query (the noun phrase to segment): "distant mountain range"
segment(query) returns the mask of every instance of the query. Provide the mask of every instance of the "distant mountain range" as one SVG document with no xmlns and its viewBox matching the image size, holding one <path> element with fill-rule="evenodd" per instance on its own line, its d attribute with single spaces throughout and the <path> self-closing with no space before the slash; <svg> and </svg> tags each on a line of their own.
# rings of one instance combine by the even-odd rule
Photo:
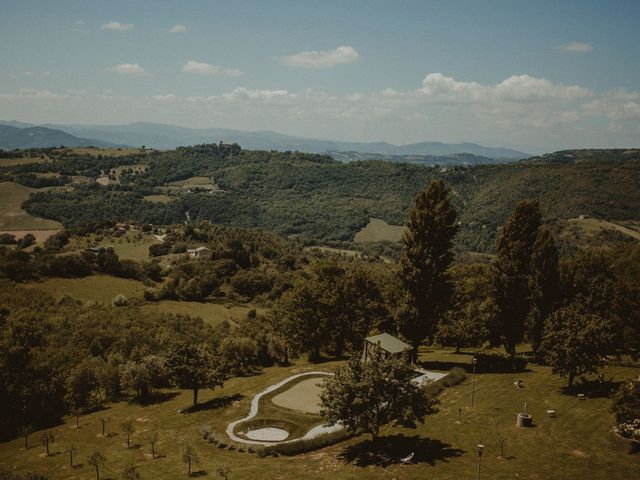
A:
<svg viewBox="0 0 640 480">
<path fill-rule="evenodd" d="M 0 122 L 0 125 L 26 130 L 37 128 L 42 130 L 37 143 L 29 131 L 24 132 L 25 138 L 24 144 L 19 142 L 20 135 L 16 132 L 10 144 L 4 141 L 4 137 L 0 136 L 0 148 L 25 148 L 39 146 L 56 146 L 62 144 L 66 146 L 144 146 L 157 149 L 171 149 L 182 146 L 222 141 L 226 143 L 239 143 L 244 149 L 276 150 L 280 151 L 295 150 L 312 153 L 323 153 L 334 152 L 337 157 L 348 159 L 350 152 L 382 156 L 447 156 L 463 154 L 469 154 L 494 160 L 515 160 L 530 157 L 527 153 L 505 148 L 487 147 L 473 143 L 452 144 L 437 142 L 424 142 L 399 146 L 384 142 L 361 143 L 357 142 L 345 142 L 289 136 L 269 131 L 250 132 L 220 128 L 202 129 L 195 129 L 162 124 L 141 122 L 124 125 L 103 126 L 46 124 L 39 126 L 18 122 Z M 47 144 L 47 136 L 52 137 Z M 63 137 L 64 133 L 71 137 Z M 347 154 L 339 155 L 339 151 Z"/>
</svg>

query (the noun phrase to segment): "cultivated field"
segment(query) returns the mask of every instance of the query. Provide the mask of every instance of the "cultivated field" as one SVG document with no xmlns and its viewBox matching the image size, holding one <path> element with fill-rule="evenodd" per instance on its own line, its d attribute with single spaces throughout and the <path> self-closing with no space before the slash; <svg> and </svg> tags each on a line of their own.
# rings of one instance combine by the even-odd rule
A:
<svg viewBox="0 0 640 480">
<path fill-rule="evenodd" d="M 355 234 L 354 242 L 359 243 L 366 243 L 386 241 L 395 242 L 401 241 L 403 231 L 405 227 L 401 226 L 391 225 L 381 219 L 371 218 L 368 225 Z"/>
<path fill-rule="evenodd" d="M 58 230 L 62 228 L 62 225 L 56 221 L 35 217 L 22 210 L 21 205 L 28 197 L 30 193 L 37 190 L 17 184 L 13 182 L 0 182 L 0 230 L 4 231 L 9 230 L 31 231 L 34 230 Z"/>
<path fill-rule="evenodd" d="M 75 148 L 65 149 L 68 151 L 80 155 L 92 155 L 97 156 L 99 155 L 109 157 L 117 157 L 133 155 L 146 154 L 150 152 L 150 150 L 145 150 L 137 148 L 105 148 L 83 147 L 77 147 Z"/>
<path fill-rule="evenodd" d="M 0 158 L 0 167 L 7 167 L 26 164 L 39 163 L 43 163 L 49 160 L 44 156 L 24 156 L 17 158 Z"/>
<path fill-rule="evenodd" d="M 387 452 L 392 460 L 415 452 L 415 464 L 380 466 L 371 452 L 369 435 L 361 435 L 324 449 L 292 457 L 260 458 L 244 451 L 217 448 L 201 439 L 198 429 L 209 425 L 221 441 L 229 443 L 224 434 L 227 423 L 247 415 L 252 395 L 293 374 L 307 370 L 332 369 L 337 363 L 314 365 L 300 363 L 289 368 L 271 367 L 258 375 L 233 378 L 222 389 L 201 392 L 202 406 L 193 413 L 179 413 L 191 402 L 191 391 L 167 391 L 164 401 L 145 406 L 122 402 L 108 405 L 106 410 L 80 417 L 80 429 L 74 428 L 74 419 L 52 429 L 56 439 L 50 457 L 43 456 L 44 448 L 39 445 L 39 432 L 31 435 L 29 449 L 25 450 L 22 438 L 0 445 L 0 465 L 21 472 L 29 469 L 47 472 L 52 479 L 79 479 L 96 478 L 85 458 L 94 451 L 101 451 L 108 459 L 100 477 L 116 479 L 127 464 L 137 465 L 143 478 L 165 480 L 186 477 L 186 466 L 182 463 L 180 447 L 188 442 L 196 448 L 201 462 L 194 469 L 207 478 L 216 478 L 216 469 L 222 465 L 231 467 L 231 479 L 328 479 L 421 479 L 455 480 L 475 478 L 478 461 L 477 444 L 485 444 L 481 478 L 495 480 L 519 479 L 534 480 L 591 478 L 596 479 L 640 479 L 638 450 L 612 433 L 613 415 L 609 413 L 611 399 L 594 396 L 582 401 L 564 392 L 564 380 L 552 375 L 548 367 L 531 366 L 530 371 L 516 375 L 477 373 L 474 408 L 470 409 L 471 377 L 459 385 L 446 389 L 440 398 L 440 412 L 430 417 L 416 429 L 384 427 L 381 442 L 392 442 L 394 447 Z M 469 367 L 471 355 L 429 350 L 420 356 L 428 368 L 447 369 L 456 366 Z M 637 377 L 640 368 L 609 367 L 604 371 L 606 379 L 615 382 Z M 119 424 L 128 419 L 135 420 L 134 448 L 127 449 Z M 523 430 L 515 426 L 516 413 L 522 411 L 525 401 L 536 426 Z M 151 428 L 158 429 L 160 458 L 152 459 L 145 435 Z M 76 468 L 70 468 L 65 450 L 72 443 L 76 448 Z M 102 438 L 100 420 L 108 416 L 107 436 Z M 523 379 L 525 388 L 515 389 L 514 379 Z M 549 408 L 557 411 L 557 418 L 551 418 L 545 413 Z M 504 457 L 500 448 L 500 438 L 504 439 Z"/>
</svg>

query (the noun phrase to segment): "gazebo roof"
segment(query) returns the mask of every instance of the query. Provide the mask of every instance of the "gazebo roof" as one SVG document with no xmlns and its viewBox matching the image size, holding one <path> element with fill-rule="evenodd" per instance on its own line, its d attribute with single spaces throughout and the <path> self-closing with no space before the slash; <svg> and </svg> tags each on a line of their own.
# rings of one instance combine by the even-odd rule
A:
<svg viewBox="0 0 640 480">
<path fill-rule="evenodd" d="M 406 343 L 395 337 L 386 333 L 383 333 L 378 335 L 367 337 L 365 340 L 370 343 L 378 346 L 382 349 L 392 354 L 399 353 L 412 349 L 412 347 Z"/>
</svg>

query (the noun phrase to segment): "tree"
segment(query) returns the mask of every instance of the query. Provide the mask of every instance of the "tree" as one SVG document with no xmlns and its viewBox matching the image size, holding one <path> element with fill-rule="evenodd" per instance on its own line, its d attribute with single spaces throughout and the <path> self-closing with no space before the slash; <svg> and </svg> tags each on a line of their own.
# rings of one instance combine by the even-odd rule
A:
<svg viewBox="0 0 640 480">
<path fill-rule="evenodd" d="M 584 304 L 577 300 L 554 312 L 547 320 L 540 348 L 544 358 L 552 368 L 553 372 L 567 378 L 569 388 L 571 388 L 576 377 L 588 373 L 596 373 L 604 362 L 604 356 L 610 347 L 614 336 L 606 319 L 587 310 Z"/>
<path fill-rule="evenodd" d="M 450 283 L 446 272 L 453 259 L 451 251 L 453 238 L 457 230 L 456 222 L 457 214 L 449 199 L 450 191 L 441 180 L 436 180 L 418 194 L 408 219 L 407 226 L 402 239 L 403 247 L 400 259 L 403 285 L 405 294 L 405 306 L 398 316 L 398 327 L 403 336 L 410 341 L 413 347 L 413 359 L 417 359 L 418 346 L 427 338 L 432 338 L 438 323 L 442 318 L 450 302 Z"/>
<path fill-rule="evenodd" d="M 127 439 L 127 448 L 130 448 L 130 439 L 133 434 L 136 430 L 134 421 L 130 420 L 128 420 L 122 423 L 121 424 L 121 428 L 124 434 L 126 435 Z"/>
<path fill-rule="evenodd" d="M 175 346 L 170 349 L 167 357 L 167 366 L 175 382 L 181 388 L 193 390 L 193 406 L 197 405 L 199 390 L 207 388 L 213 389 L 218 386 L 222 387 L 224 382 L 224 375 L 216 361 L 212 352 L 207 346 L 184 342 Z"/>
<path fill-rule="evenodd" d="M 30 425 L 26 425 L 19 428 L 19 434 L 23 437 L 24 441 L 25 450 L 29 449 L 28 448 L 28 439 L 29 435 L 33 432 L 33 426 Z"/>
<path fill-rule="evenodd" d="M 227 465 L 221 465 L 217 467 L 216 472 L 221 479 L 225 480 L 229 480 L 231 472 L 231 468 Z"/>
<path fill-rule="evenodd" d="M 142 478 L 135 465 L 129 465 L 124 468 L 124 469 L 121 476 L 122 480 L 141 480 L 141 477 Z"/>
<path fill-rule="evenodd" d="M 457 354 L 461 347 L 478 347 L 487 339 L 489 334 L 488 330 L 493 316 L 493 302 L 491 302 L 492 288 L 491 269 L 490 265 L 473 264 L 453 266 L 450 270 L 453 289 L 453 300 L 451 308 L 446 315 L 446 319 L 439 325 L 436 340 L 443 345 L 455 345 Z"/>
<path fill-rule="evenodd" d="M 69 454 L 69 458 L 70 466 L 73 467 L 74 467 L 73 461 L 73 457 L 76 452 L 76 447 L 72 444 L 68 446 L 66 450 Z"/>
<path fill-rule="evenodd" d="M 76 419 L 76 427 L 79 427 L 79 415 L 93 403 L 93 395 L 99 386 L 97 375 L 94 367 L 90 361 L 84 361 L 72 369 L 66 381 L 66 390 L 65 401 L 75 415 Z"/>
<path fill-rule="evenodd" d="M 541 216 L 538 201 L 524 200 L 517 203 L 510 217 L 503 227 L 497 242 L 497 259 L 495 263 L 494 286 L 495 318 L 493 335 L 503 344 L 506 352 L 514 359 L 516 351 L 516 345 L 523 340 L 526 328 L 526 322 L 530 309 L 529 281 L 531 269 L 533 251 L 541 221 Z"/>
<path fill-rule="evenodd" d="M 188 468 L 188 476 L 191 477 L 192 473 L 192 464 L 196 464 L 199 463 L 199 458 L 197 453 L 195 449 L 188 443 L 182 450 L 182 459 L 183 463 L 187 464 Z"/>
<path fill-rule="evenodd" d="M 49 432 L 50 431 L 46 431 L 42 433 L 41 438 L 41 442 L 43 446 L 45 446 L 46 454 L 47 458 L 50 454 L 50 443 L 53 443 L 55 440 L 53 433 Z"/>
<path fill-rule="evenodd" d="M 87 459 L 87 463 L 95 468 L 96 476 L 96 480 L 100 480 L 99 471 L 100 467 L 104 465 L 107 460 L 106 456 L 99 452 L 93 452 Z"/>
<path fill-rule="evenodd" d="M 149 443 L 151 448 L 152 458 L 153 459 L 155 459 L 156 452 L 156 448 L 159 438 L 159 434 L 157 430 L 152 430 L 147 433 L 146 438 Z"/>
<path fill-rule="evenodd" d="M 640 381 L 636 380 L 624 384 L 616 393 L 613 397 L 613 403 L 611 411 L 616 415 L 616 421 L 618 425 L 640 419 Z"/>
<path fill-rule="evenodd" d="M 429 394 L 425 388 L 411 381 L 414 376 L 413 369 L 400 359 L 384 359 L 379 355 L 373 355 L 369 361 L 361 362 L 356 356 L 346 365 L 337 369 L 334 376 L 326 380 L 321 395 L 321 413 L 330 425 L 340 422 L 353 432 L 363 430 L 371 434 L 374 440 L 378 437 L 381 426 L 390 422 L 395 421 L 405 426 L 414 426 L 416 421 L 423 422 L 426 415 L 436 412 L 437 400 Z"/>
<path fill-rule="evenodd" d="M 539 230 L 533 248 L 531 260 L 531 273 L 529 282 L 531 306 L 529 317 L 529 337 L 532 349 L 536 357 L 542 338 L 545 321 L 558 306 L 561 296 L 561 287 L 559 269 L 559 254 L 551 230 L 546 226 L 542 226 Z"/>
<path fill-rule="evenodd" d="M 255 364 L 258 348 L 255 341 L 250 338 L 244 337 L 232 336 L 225 339 L 221 347 L 221 354 L 225 363 L 225 369 L 232 372 L 237 375 L 245 374 L 251 365 Z"/>
</svg>

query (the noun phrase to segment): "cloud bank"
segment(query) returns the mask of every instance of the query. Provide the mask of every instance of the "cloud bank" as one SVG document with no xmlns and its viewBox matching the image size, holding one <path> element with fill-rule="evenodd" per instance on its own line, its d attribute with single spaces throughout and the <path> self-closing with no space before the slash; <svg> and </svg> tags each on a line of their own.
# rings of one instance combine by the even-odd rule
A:
<svg viewBox="0 0 640 480">
<path fill-rule="evenodd" d="M 637 146 L 640 130 L 640 92 L 621 89 L 598 93 L 579 85 L 566 85 L 524 74 L 511 76 L 495 84 L 459 80 L 441 73 L 428 73 L 416 88 L 402 91 L 391 89 L 338 95 L 311 89 L 293 93 L 285 89 L 257 89 L 238 87 L 216 95 L 185 96 L 169 93 L 160 95 L 128 96 L 82 91 L 56 92 L 45 90 L 23 90 L 0 94 L 0 109 L 5 117 L 37 123 L 97 123 L 95 112 L 100 111 L 100 123 L 124 123 L 136 121 L 153 121 L 196 127 L 222 127 L 250 130 L 266 129 L 307 137 L 370 141 L 383 140 L 398 144 L 427 140 L 454 141 L 472 141 L 549 148 Z M 144 70 L 138 64 L 121 64 L 113 69 L 122 75 L 135 75 Z M 209 71 L 208 67 L 194 61 L 191 73 Z"/>
</svg>

